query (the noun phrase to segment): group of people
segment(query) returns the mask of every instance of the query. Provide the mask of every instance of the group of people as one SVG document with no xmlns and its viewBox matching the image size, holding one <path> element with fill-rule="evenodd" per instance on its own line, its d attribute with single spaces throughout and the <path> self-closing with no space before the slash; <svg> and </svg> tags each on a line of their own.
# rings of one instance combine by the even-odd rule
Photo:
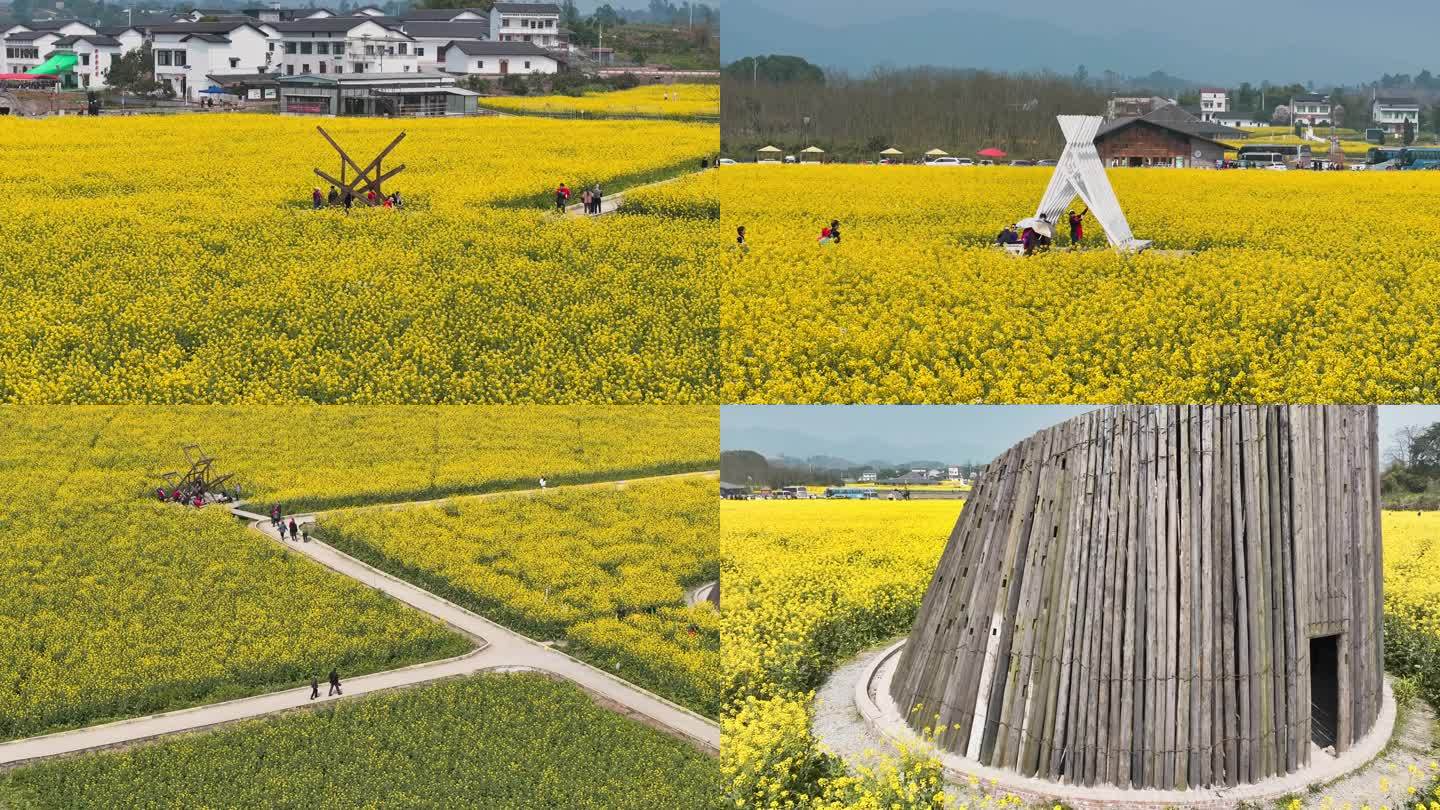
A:
<svg viewBox="0 0 1440 810">
<path fill-rule="evenodd" d="M 348 215 L 355 201 L 355 195 L 348 187 L 342 195 L 336 188 L 332 186 L 327 196 L 322 194 L 319 188 L 312 189 L 312 208 L 317 211 L 326 206 L 342 206 Z M 373 207 L 382 207 L 388 209 L 397 209 L 403 207 L 403 200 L 398 190 L 382 197 L 372 189 L 366 192 L 365 197 L 367 203 Z"/>
<path fill-rule="evenodd" d="M 292 516 L 288 521 L 283 519 L 280 506 L 277 504 L 272 507 L 270 514 L 271 526 L 278 529 L 282 541 L 288 540 L 294 542 L 309 542 L 308 529 L 298 525 Z"/>
<path fill-rule="evenodd" d="M 597 182 L 592 188 L 584 189 L 581 193 L 584 214 L 602 214 L 603 193 Z M 567 207 L 573 195 L 572 190 L 562 181 L 557 187 L 555 193 L 555 200 L 556 210 L 563 213 Z"/>
<path fill-rule="evenodd" d="M 328 676 L 329 688 L 328 696 L 343 695 L 340 680 L 337 669 L 333 667 Z M 312 674 L 311 681 L 312 692 L 309 699 L 312 700 L 319 698 L 319 693 L 318 678 Z"/>
<path fill-rule="evenodd" d="M 1039 228 L 1031 226 L 1020 229 L 1016 223 L 1004 227 L 996 238 L 995 243 L 1000 246 L 1018 244 L 1022 246 L 1024 255 L 1033 255 L 1036 250 L 1048 250 L 1052 244 L 1052 238 Z M 1077 214 L 1072 208 L 1067 214 L 1071 249 L 1078 247 L 1083 240 L 1083 221 L 1088 212 L 1088 208 Z M 1050 225 L 1047 215 L 1041 214 L 1038 218 L 1040 224 Z"/>
</svg>

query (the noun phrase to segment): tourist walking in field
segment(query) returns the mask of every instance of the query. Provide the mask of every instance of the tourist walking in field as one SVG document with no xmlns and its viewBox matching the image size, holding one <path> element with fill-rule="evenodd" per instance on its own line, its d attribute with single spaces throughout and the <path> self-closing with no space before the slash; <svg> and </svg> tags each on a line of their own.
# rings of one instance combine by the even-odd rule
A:
<svg viewBox="0 0 1440 810">
<path fill-rule="evenodd" d="M 593 209 L 593 213 L 598 215 L 602 213 L 603 195 L 600 187 L 597 183 L 593 188 L 591 194 Z"/>
<path fill-rule="evenodd" d="M 324 199 L 320 190 L 317 187 L 312 189 L 312 206 L 314 210 L 318 210 L 324 205 Z"/>
<path fill-rule="evenodd" d="M 333 696 L 338 694 L 342 694 L 340 680 L 337 669 L 333 668 L 329 674 L 329 684 L 330 688 L 327 696 Z"/>
<path fill-rule="evenodd" d="M 297 541 L 298 536 L 297 525 L 294 519 L 292 517 L 289 522 L 289 534 L 292 541 Z"/>
<path fill-rule="evenodd" d="M 339 193 L 337 189 L 332 186 L 329 192 L 327 199 L 328 205 L 333 207 L 339 203 Z"/>
<path fill-rule="evenodd" d="M 281 541 L 286 541 L 287 531 L 287 525 L 283 521 L 280 522 L 278 528 Z"/>
<path fill-rule="evenodd" d="M 543 476 L 539 478 L 539 486 L 542 490 L 547 488 L 547 481 Z"/>
<path fill-rule="evenodd" d="M 1077 247 L 1081 242 L 1083 238 L 1083 218 L 1088 212 L 1088 206 L 1080 214 L 1076 214 L 1072 209 L 1068 214 L 1068 219 L 1070 230 L 1070 243 L 1072 248 Z"/>
<path fill-rule="evenodd" d="M 312 691 L 309 699 L 312 700 L 319 698 L 318 682 L 318 678 L 312 673 L 311 680 Z"/>
<path fill-rule="evenodd" d="M 591 213 L 592 194 L 590 190 L 586 189 L 582 194 L 582 199 L 583 209 L 586 214 Z"/>
<path fill-rule="evenodd" d="M 570 197 L 570 191 L 563 181 L 556 189 L 555 196 L 556 210 L 563 213 L 567 202 Z"/>
<path fill-rule="evenodd" d="M 271 516 L 272 527 L 279 524 L 281 513 L 281 508 L 279 504 L 272 505 Z"/>
</svg>

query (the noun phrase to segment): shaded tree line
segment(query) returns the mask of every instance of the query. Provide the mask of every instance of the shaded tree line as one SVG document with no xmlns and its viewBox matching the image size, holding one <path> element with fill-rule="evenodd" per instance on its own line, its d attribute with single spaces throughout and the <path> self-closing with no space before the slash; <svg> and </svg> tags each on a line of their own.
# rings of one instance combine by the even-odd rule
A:
<svg viewBox="0 0 1440 810">
<path fill-rule="evenodd" d="M 722 79 L 722 151 L 735 158 L 750 159 L 755 149 L 769 143 L 792 152 L 812 143 L 826 150 L 830 158 L 845 160 L 874 159 L 879 151 L 893 145 L 912 159 L 935 146 L 957 155 L 968 155 L 984 147 L 997 146 L 1018 157 L 1059 157 L 1064 138 L 1056 122 L 1056 114 L 1104 114 L 1108 93 L 1096 87 L 1052 73 L 1018 74 L 936 68 L 880 69 L 859 78 L 838 72 L 787 80 L 756 76 L 742 68 L 727 70 Z M 788 65 L 799 73 L 808 73 L 799 65 Z"/>
<path fill-rule="evenodd" d="M 1387 458 L 1387 465 L 1381 479 L 1383 505 L 1387 508 L 1426 510 L 1440 509 L 1440 422 L 1424 427 L 1408 426 L 1397 431 Z"/>
</svg>

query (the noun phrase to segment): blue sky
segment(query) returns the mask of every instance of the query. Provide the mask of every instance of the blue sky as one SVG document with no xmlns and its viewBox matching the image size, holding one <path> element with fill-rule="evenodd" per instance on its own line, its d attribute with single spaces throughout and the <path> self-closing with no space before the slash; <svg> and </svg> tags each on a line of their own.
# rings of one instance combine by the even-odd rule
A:
<svg viewBox="0 0 1440 810">
<path fill-rule="evenodd" d="M 928 460 L 952 463 L 985 462 L 1032 433 L 1097 406 L 956 405 L 949 406 L 722 406 L 721 447 L 726 450 L 751 449 L 773 456 L 782 454 L 794 456 L 833 455 L 861 463 L 874 460 L 898 462 Z M 1424 426 L 1440 421 L 1440 406 L 1381 406 L 1379 416 L 1382 454 L 1389 448 L 1396 430 L 1408 425 Z"/>
</svg>

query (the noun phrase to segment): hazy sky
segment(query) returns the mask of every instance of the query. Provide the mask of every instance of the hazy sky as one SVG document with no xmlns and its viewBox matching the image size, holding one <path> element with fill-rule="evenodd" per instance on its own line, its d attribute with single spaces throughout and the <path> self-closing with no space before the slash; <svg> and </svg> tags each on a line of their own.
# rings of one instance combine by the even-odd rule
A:
<svg viewBox="0 0 1440 810">
<path fill-rule="evenodd" d="M 833 455 L 859 463 L 875 460 L 894 461 L 934 460 L 955 463 L 971 461 L 986 462 L 1032 433 L 1098 406 L 997 406 L 963 405 L 951 406 L 722 406 L 721 445 L 724 450 L 749 449 L 769 455 L 787 454 L 792 456 Z M 1427 425 L 1440 421 L 1440 406 L 1383 406 L 1378 410 L 1382 455 L 1389 446 L 1397 429 L 1409 425 Z"/>
<path fill-rule="evenodd" d="M 990 0 L 890 0 L 880 8 L 868 0 L 726 0 L 722 3 L 722 56 L 727 62 L 753 53 L 792 53 L 832 66 L 864 71 L 878 64 L 904 66 L 918 63 L 1007 70 L 1047 68 L 1067 74 L 1083 63 L 1094 76 L 1109 68 L 1128 75 L 1144 75 L 1155 69 L 1200 82 L 1314 82 L 1319 86 L 1375 80 L 1384 72 L 1440 71 L 1440 52 L 1433 46 L 1440 23 L 1440 4 L 1433 0 L 1393 0 L 1373 9 L 1337 0 L 1259 6 L 1239 0 L 1218 0 L 1196 5 L 1163 0 L 1032 0 L 1023 4 L 997 4 Z"/>
</svg>

